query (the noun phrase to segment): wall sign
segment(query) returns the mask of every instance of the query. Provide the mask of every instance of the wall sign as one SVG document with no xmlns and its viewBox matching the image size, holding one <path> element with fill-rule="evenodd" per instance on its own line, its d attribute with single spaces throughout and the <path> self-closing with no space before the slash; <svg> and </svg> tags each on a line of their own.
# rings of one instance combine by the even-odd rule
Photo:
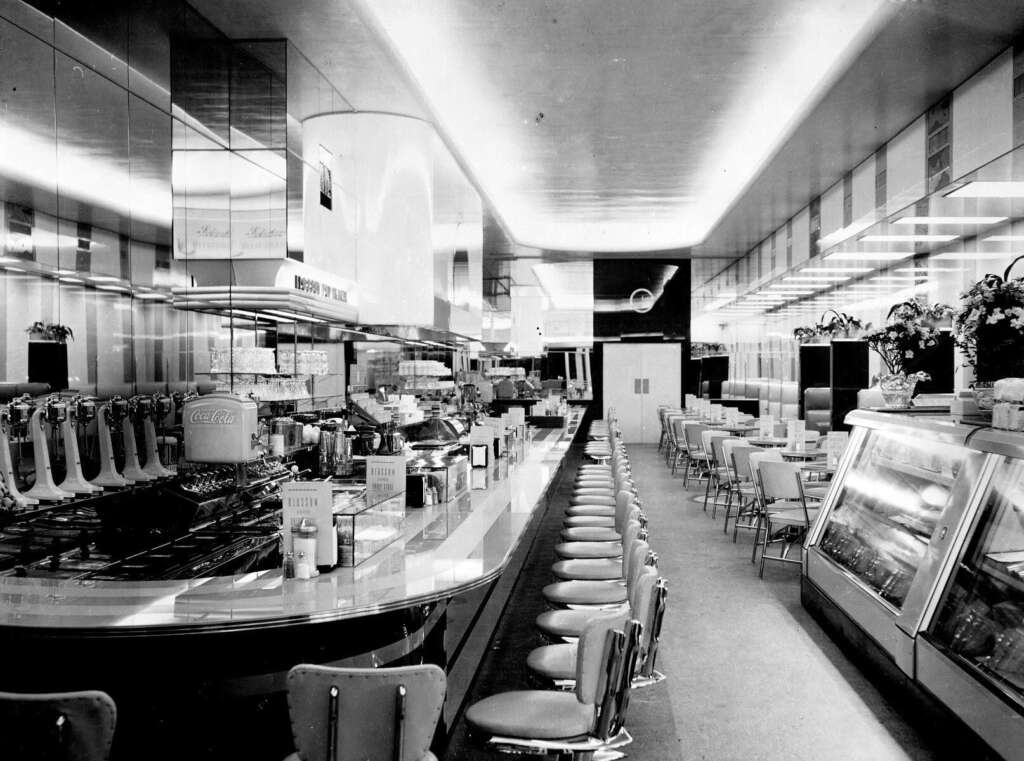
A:
<svg viewBox="0 0 1024 761">
<path fill-rule="evenodd" d="M 655 301 L 654 295 L 648 288 L 637 288 L 630 294 L 629 301 L 630 306 L 633 311 L 642 314 L 650 312 L 654 305 Z"/>
</svg>

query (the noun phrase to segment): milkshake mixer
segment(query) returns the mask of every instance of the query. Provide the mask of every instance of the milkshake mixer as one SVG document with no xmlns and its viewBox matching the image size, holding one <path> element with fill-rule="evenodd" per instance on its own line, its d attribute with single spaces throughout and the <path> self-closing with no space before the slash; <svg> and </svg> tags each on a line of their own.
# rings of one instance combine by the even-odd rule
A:
<svg viewBox="0 0 1024 761">
<path fill-rule="evenodd" d="M 100 458 L 100 473 L 89 482 L 93 485 L 103 487 L 124 487 L 133 483 L 118 472 L 115 461 L 112 432 L 120 429 L 123 421 L 127 419 L 128 413 L 128 402 L 122 396 L 114 396 L 107 402 L 101 405 L 97 414 L 97 431 L 99 440 Z"/>
<path fill-rule="evenodd" d="M 135 423 L 140 420 L 151 420 L 153 412 L 153 401 L 151 397 L 135 396 L 128 401 L 128 413 L 122 422 L 122 430 L 125 456 L 124 477 L 131 481 L 138 482 L 147 482 L 157 480 L 155 476 L 143 470 L 140 463 L 135 432 Z"/>
<path fill-rule="evenodd" d="M 142 417 L 145 437 L 146 461 L 143 472 L 154 478 L 162 478 L 174 475 L 171 471 L 164 467 L 160 459 L 157 440 L 156 421 L 160 422 L 161 432 L 163 431 L 164 421 L 172 411 L 172 403 L 170 397 L 160 394 L 155 394 L 147 400 L 151 403 L 146 412 L 142 406 L 139 407 L 139 413 Z M 139 397 L 140 401 L 147 397 Z"/>
<path fill-rule="evenodd" d="M 25 395 L 14 400 L 6 407 L 0 408 L 0 475 L 6 483 L 8 493 L 18 507 L 26 507 L 38 504 L 38 500 L 24 495 L 18 490 L 15 467 L 12 461 L 10 441 L 12 435 L 19 441 L 26 434 L 35 405 L 29 396 Z"/>
<path fill-rule="evenodd" d="M 70 400 L 66 417 L 62 424 L 62 437 L 64 442 L 66 469 L 65 479 L 59 485 L 60 489 L 78 494 L 89 494 L 103 491 L 102 487 L 86 482 L 82 472 L 78 438 L 79 425 L 88 425 L 96 416 L 96 404 L 94 400 L 78 395 Z"/>
<path fill-rule="evenodd" d="M 24 495 L 30 498 L 51 502 L 74 498 L 74 493 L 57 487 L 53 479 L 46 429 L 48 424 L 53 430 L 56 438 L 58 428 L 67 420 L 68 411 L 66 402 L 56 395 L 50 395 L 41 406 L 37 406 L 31 416 L 29 428 L 32 437 L 36 479 L 34 486 Z"/>
</svg>

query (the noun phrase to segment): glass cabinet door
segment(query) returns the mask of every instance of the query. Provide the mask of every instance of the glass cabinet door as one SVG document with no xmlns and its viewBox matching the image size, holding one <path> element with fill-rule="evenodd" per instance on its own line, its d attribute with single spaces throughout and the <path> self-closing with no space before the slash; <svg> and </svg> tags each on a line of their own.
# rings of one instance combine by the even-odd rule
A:
<svg viewBox="0 0 1024 761">
<path fill-rule="evenodd" d="M 1024 461 L 1007 457 L 999 466 L 992 479 L 979 520 L 934 621 L 926 635 L 928 639 L 956 661 L 994 687 L 1024 704 Z"/>
<path fill-rule="evenodd" d="M 818 544 L 819 551 L 853 574 L 872 591 L 895 608 L 900 609 L 926 554 L 930 540 L 940 517 L 951 502 L 965 471 L 976 474 L 984 455 L 956 446 L 929 440 L 926 434 L 916 436 L 896 431 L 871 429 L 865 437 L 846 474 Z"/>
</svg>

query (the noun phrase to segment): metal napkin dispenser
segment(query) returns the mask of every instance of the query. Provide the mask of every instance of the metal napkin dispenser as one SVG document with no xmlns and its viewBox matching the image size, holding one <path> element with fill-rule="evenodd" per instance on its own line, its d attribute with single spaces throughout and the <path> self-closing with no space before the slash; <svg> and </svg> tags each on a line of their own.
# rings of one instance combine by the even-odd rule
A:
<svg viewBox="0 0 1024 761">
<path fill-rule="evenodd" d="M 208 394 L 185 402 L 183 416 L 185 459 L 192 462 L 223 463 L 243 463 L 257 459 L 260 454 L 257 415 L 257 404 L 252 400 L 229 394 Z"/>
</svg>

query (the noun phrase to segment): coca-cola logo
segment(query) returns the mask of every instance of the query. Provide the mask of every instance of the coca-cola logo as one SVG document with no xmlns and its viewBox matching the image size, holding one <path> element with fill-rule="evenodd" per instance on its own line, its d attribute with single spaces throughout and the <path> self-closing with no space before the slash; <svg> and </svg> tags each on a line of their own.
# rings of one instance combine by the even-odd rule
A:
<svg viewBox="0 0 1024 761">
<path fill-rule="evenodd" d="M 236 415 L 228 409 L 222 407 L 204 406 L 191 409 L 188 418 L 188 423 L 195 425 L 231 425 L 235 423 L 236 419 Z"/>
</svg>

